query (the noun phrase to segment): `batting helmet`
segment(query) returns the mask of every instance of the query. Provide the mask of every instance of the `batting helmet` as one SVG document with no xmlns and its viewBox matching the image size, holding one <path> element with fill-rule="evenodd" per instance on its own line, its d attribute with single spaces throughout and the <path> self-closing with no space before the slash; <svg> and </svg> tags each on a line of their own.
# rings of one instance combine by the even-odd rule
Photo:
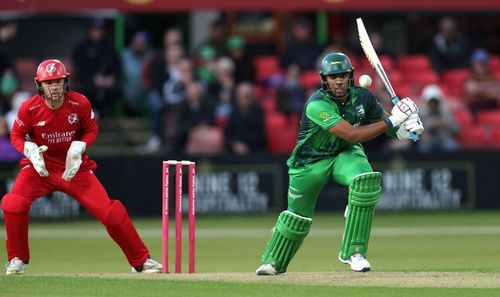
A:
<svg viewBox="0 0 500 297">
<path fill-rule="evenodd" d="M 321 64 L 320 75 L 322 85 L 323 89 L 331 95 L 329 91 L 328 85 L 326 80 L 326 76 L 334 74 L 350 73 L 351 78 L 350 79 L 348 94 L 354 86 L 354 68 L 351 63 L 349 59 L 345 54 L 341 53 L 331 53 L 326 55 L 323 59 Z"/>
<path fill-rule="evenodd" d="M 64 86 L 65 92 L 69 92 L 69 79 L 70 73 L 66 72 L 66 68 L 62 62 L 56 59 L 48 59 L 40 63 L 37 69 L 35 80 L 35 84 L 39 93 L 41 94 L 41 87 L 40 82 L 45 81 L 57 79 L 64 78 Z"/>
<path fill-rule="evenodd" d="M 40 63 L 37 69 L 35 80 L 38 82 L 50 80 L 69 77 L 69 73 L 67 73 L 66 69 L 63 63 L 56 59 L 49 59 Z"/>
</svg>

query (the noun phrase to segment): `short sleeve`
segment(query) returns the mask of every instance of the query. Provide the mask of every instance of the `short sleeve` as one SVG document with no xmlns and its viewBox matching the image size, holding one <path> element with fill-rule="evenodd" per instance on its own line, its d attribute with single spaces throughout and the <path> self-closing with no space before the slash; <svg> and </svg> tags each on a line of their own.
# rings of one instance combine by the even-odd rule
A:
<svg viewBox="0 0 500 297">
<path fill-rule="evenodd" d="M 324 101 L 314 101 L 309 103 L 306 109 L 306 116 L 312 121 L 321 127 L 322 129 L 327 130 L 334 126 L 343 120 L 335 106 Z"/>
</svg>

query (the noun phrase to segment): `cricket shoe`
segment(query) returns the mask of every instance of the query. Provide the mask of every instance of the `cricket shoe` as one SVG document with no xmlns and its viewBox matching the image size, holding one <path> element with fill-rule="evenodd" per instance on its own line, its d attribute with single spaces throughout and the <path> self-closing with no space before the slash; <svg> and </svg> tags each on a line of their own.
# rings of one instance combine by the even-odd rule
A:
<svg viewBox="0 0 500 297">
<path fill-rule="evenodd" d="M 151 274 L 156 273 L 161 273 L 162 271 L 162 265 L 159 263 L 149 258 L 148 258 L 141 267 L 132 267 L 132 272 L 137 273 Z"/>
<path fill-rule="evenodd" d="M 259 276 L 277 275 L 279 274 L 276 269 L 274 265 L 268 263 L 260 266 L 256 271 L 256 275 Z"/>
<path fill-rule="evenodd" d="M 16 257 L 13 257 L 6 265 L 6 275 L 20 275 L 24 274 L 27 264 L 24 263 L 20 258 Z"/>
<path fill-rule="evenodd" d="M 371 270 L 371 266 L 369 262 L 359 253 L 354 253 L 349 259 L 345 260 L 340 257 L 340 254 L 338 258 L 340 260 L 339 261 L 345 264 L 349 264 L 352 270 L 356 272 L 367 272 Z"/>
</svg>

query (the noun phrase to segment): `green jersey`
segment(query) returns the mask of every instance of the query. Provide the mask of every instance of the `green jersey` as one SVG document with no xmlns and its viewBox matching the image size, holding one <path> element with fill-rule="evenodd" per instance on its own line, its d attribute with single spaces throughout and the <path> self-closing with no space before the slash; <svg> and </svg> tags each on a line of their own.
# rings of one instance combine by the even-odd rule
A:
<svg viewBox="0 0 500 297">
<path fill-rule="evenodd" d="M 300 128 L 297 139 L 297 143 L 287 163 L 290 168 L 298 167 L 325 159 L 337 156 L 340 152 L 353 146 L 353 144 L 346 141 L 327 131 L 342 120 L 345 120 L 354 126 L 364 125 L 384 117 L 385 112 L 374 95 L 366 89 L 361 87 L 356 86 L 352 88 L 349 100 L 344 103 L 339 100 L 334 100 L 330 97 L 321 89 L 312 94 L 307 101 L 304 108 L 300 124 Z"/>
</svg>

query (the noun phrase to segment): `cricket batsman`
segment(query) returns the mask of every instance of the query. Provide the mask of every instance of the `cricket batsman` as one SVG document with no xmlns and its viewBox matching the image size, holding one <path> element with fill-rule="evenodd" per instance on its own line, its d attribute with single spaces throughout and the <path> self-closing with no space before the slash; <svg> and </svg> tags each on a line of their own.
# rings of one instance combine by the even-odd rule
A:
<svg viewBox="0 0 500 297">
<path fill-rule="evenodd" d="M 418 108 L 410 98 L 404 98 L 393 107 L 390 114 L 385 112 L 373 94 L 365 88 L 354 85 L 354 69 L 348 57 L 342 53 L 330 53 L 323 58 L 319 75 L 321 80 L 322 87 L 311 95 L 305 105 L 302 116 L 296 145 L 287 163 L 289 171 L 288 208 L 280 214 L 267 246 L 261 258 L 262 265 L 256 270 L 256 275 L 274 275 L 285 273 L 290 262 L 309 232 L 318 196 L 325 184 L 331 180 L 348 187 L 349 191 L 344 234 L 338 259 L 343 263 L 348 264 L 353 271 L 360 272 L 370 271 L 371 265 L 366 259 L 372 222 L 376 205 L 381 195 L 381 173 L 373 171 L 361 143 L 372 139 L 385 132 L 400 139 L 411 139 L 410 131 L 420 135 L 424 129 L 418 115 Z"/>
<path fill-rule="evenodd" d="M 30 259 L 28 236 L 29 214 L 32 203 L 38 198 L 55 191 L 64 192 L 75 199 L 103 224 L 111 237 L 121 248 L 134 272 L 151 273 L 161 272 L 162 265 L 151 259 L 147 248 L 139 236 L 123 204 L 118 200 L 111 200 L 103 187 L 93 172 L 96 168 L 96 163 L 88 158 L 85 152 L 95 141 L 98 133 L 98 128 L 90 102 L 84 95 L 69 90 L 69 76 L 63 63 L 55 59 L 50 59 L 42 62 L 37 68 L 35 82 L 37 93 L 23 104 L 20 108 L 11 133 L 11 143 L 27 157 L 20 161 L 20 171 L 16 179 L 11 192 L 5 195 L 1 201 L 7 237 L 6 244 L 8 262 L 6 268 L 6 275 L 23 274 Z"/>
</svg>

